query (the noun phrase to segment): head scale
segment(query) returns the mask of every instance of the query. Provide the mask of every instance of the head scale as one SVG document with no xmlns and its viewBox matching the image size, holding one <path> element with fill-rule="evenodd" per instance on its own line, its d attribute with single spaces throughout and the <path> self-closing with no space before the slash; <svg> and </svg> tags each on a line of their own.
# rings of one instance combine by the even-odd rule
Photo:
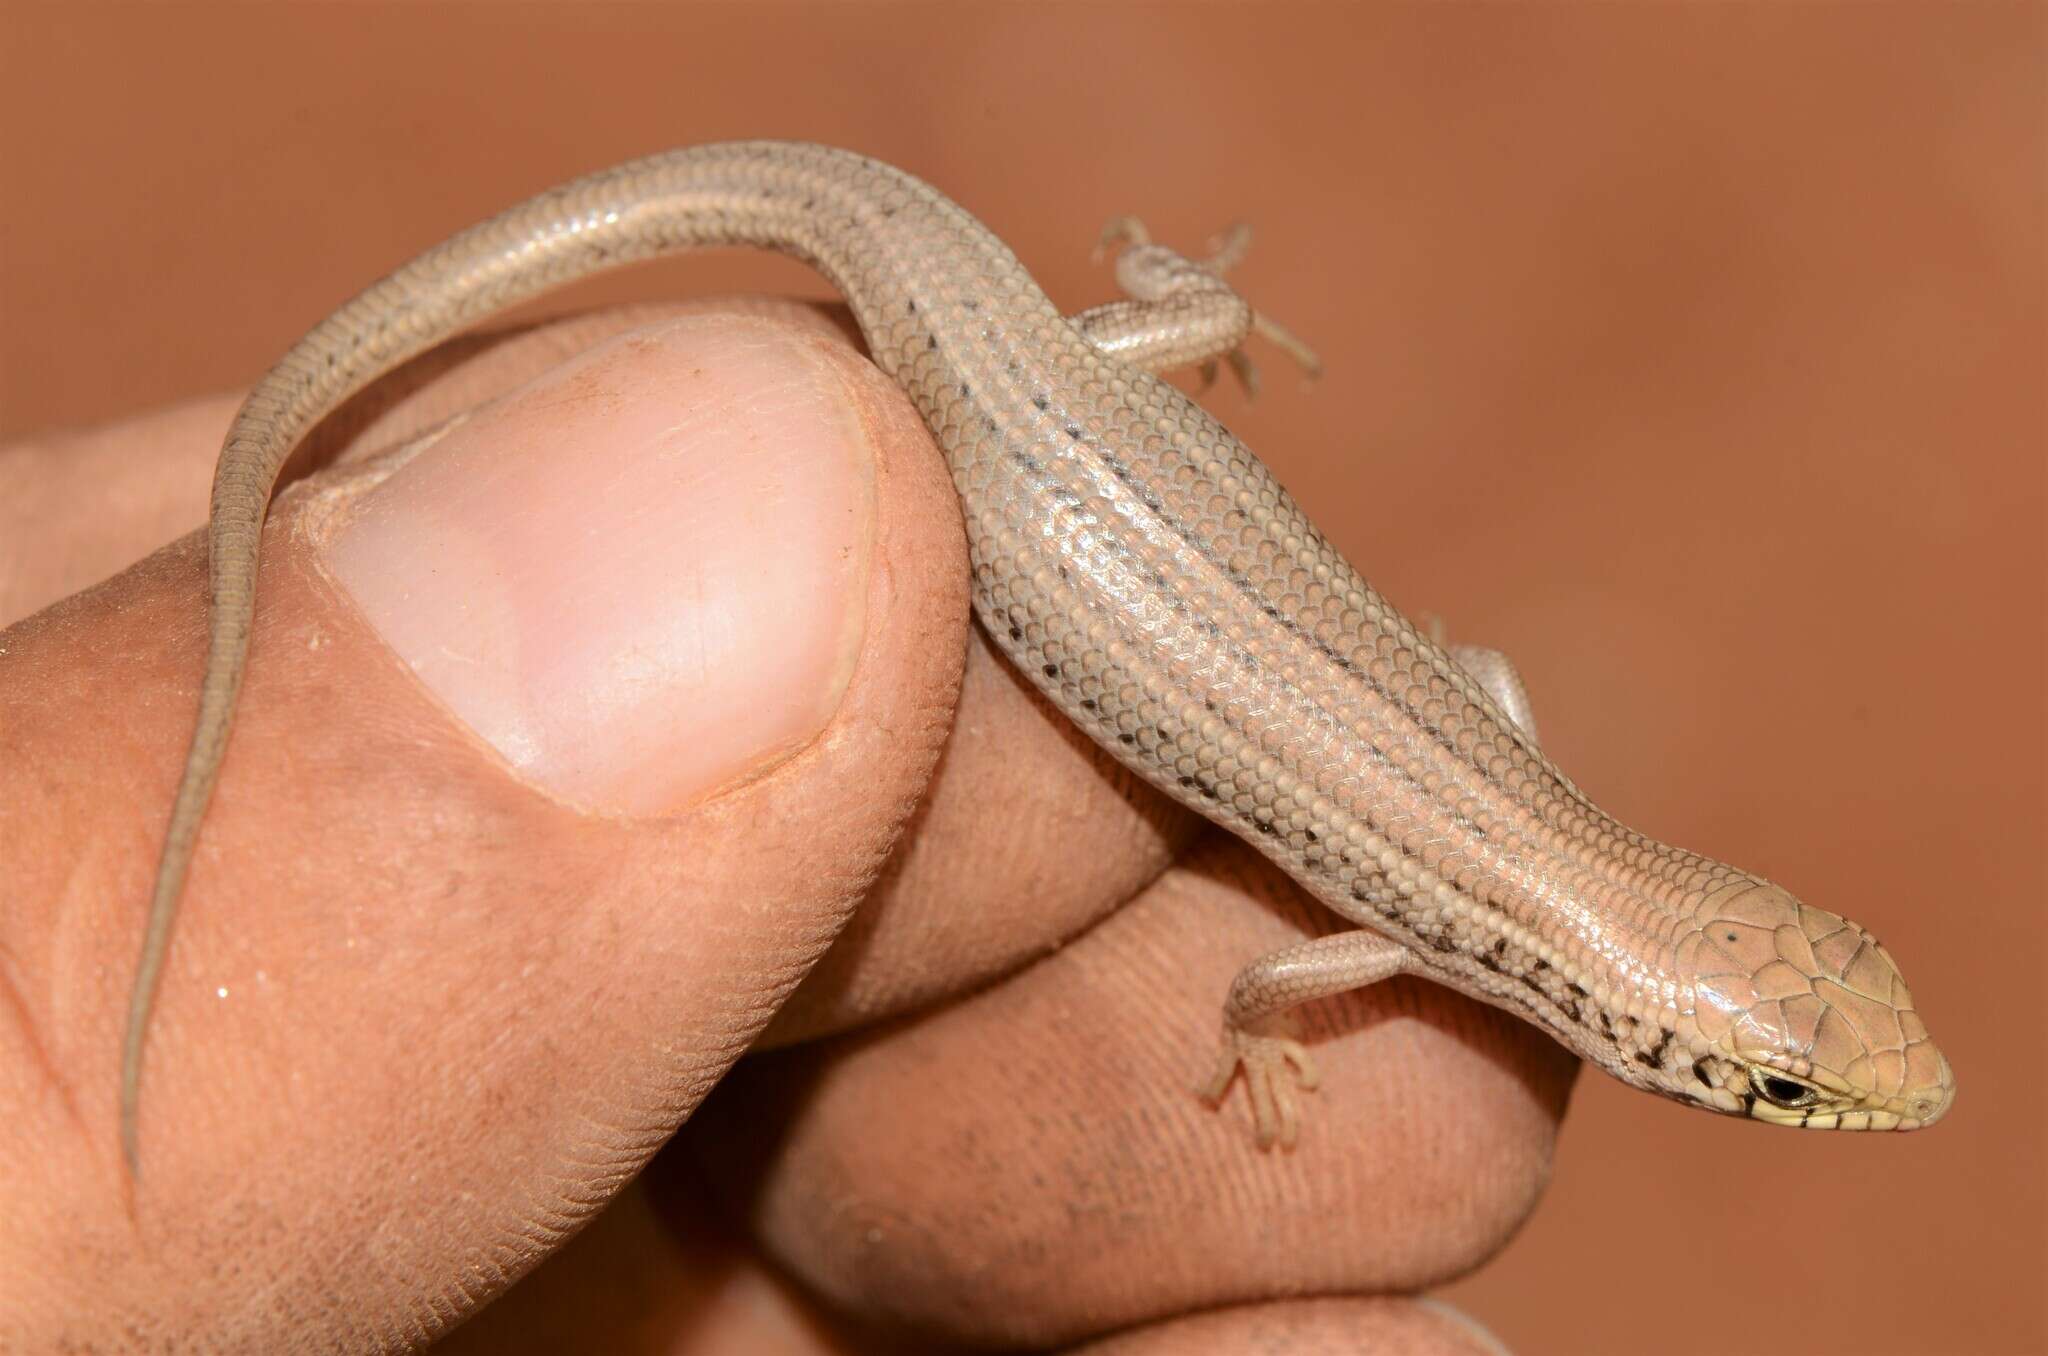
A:
<svg viewBox="0 0 2048 1356">
<path fill-rule="evenodd" d="M 1775 885 L 1750 881 L 1706 898 L 1676 949 L 1680 975 L 1692 983 L 1692 1023 L 1707 1052 L 1695 1059 L 1683 1095 L 1714 1109 L 1778 1124 L 1812 1128 L 1910 1130 L 1930 1124 L 1948 1110 L 1955 1087 L 1948 1063 L 1932 1042 L 1892 958 L 1869 932 L 1838 916 L 1803 904 Z"/>
</svg>

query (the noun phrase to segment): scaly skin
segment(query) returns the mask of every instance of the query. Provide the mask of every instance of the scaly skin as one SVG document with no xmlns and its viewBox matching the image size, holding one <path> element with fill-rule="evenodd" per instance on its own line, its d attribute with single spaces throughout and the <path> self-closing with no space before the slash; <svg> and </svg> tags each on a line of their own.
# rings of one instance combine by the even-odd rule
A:
<svg viewBox="0 0 2048 1356">
<path fill-rule="evenodd" d="M 1132 300 L 1065 321 L 1006 248 L 959 207 L 909 175 L 849 153 L 801 143 L 709 145 L 639 160 L 560 187 L 452 239 L 367 290 L 301 340 L 253 392 L 229 431 L 212 498 L 210 643 L 197 726 L 166 834 L 122 1052 L 122 1141 L 133 1169 L 142 1050 L 178 898 L 225 748 L 250 636 L 261 525 L 280 465 L 314 423 L 381 374 L 507 305 L 615 265 L 689 248 L 751 244 L 812 262 L 847 297 L 877 363 L 908 392 L 948 457 L 967 523 L 977 614 L 995 640 L 1061 711 L 1151 784 L 1248 840 L 1338 914 L 1369 929 L 1248 970 L 1233 991 L 1221 1079 L 1246 1068 L 1265 1141 L 1292 1136 L 1269 1115 L 1299 1049 L 1253 1029 L 1289 1001 L 1408 969 L 1515 1012 L 1627 1083 L 1714 1110 L 1804 1126 L 1910 1130 L 1944 1113 L 1954 1086 L 1889 956 L 1863 931 L 1737 869 L 1645 839 L 1606 817 L 1548 762 L 1480 683 L 1393 610 L 1334 552 L 1252 453 L 1194 404 L 1143 369 L 1230 357 L 1253 328 L 1290 343 L 1218 280 L 1242 238 L 1202 265 L 1148 244 L 1133 221 L 1112 225 Z"/>
</svg>

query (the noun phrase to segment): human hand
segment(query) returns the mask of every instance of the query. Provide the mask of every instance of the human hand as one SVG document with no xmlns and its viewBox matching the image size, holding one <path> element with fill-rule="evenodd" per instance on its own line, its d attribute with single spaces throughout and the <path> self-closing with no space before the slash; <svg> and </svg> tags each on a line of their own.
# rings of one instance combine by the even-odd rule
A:
<svg viewBox="0 0 2048 1356">
<path fill-rule="evenodd" d="M 72 440 L 0 453 L 0 619 L 64 598 L 0 637 L 0 1107 L 0 1346 L 382 1349 L 427 1340 L 592 1226 L 447 1344 L 449 1350 L 846 1350 L 904 1324 L 950 1341 L 1054 1344 L 1126 1329 L 1100 1350 L 1243 1350 L 1251 1333 L 1336 1336 L 1414 1352 L 1487 1350 L 1455 1320 L 1406 1300 L 1282 1301 L 1279 1296 L 1413 1290 L 1476 1265 L 1505 1241 L 1540 1191 L 1574 1062 L 1529 1028 L 1432 986 L 1397 981 L 1313 1010 L 1324 1083 L 1293 1155 L 1257 1154 L 1241 1102 L 1212 1112 L 1188 1091 L 1210 1067 L 1220 1001 L 1235 967 L 1317 925 L 1316 912 L 1267 870 L 1116 770 L 978 642 L 963 651 L 966 569 L 950 482 L 903 397 L 808 310 L 698 307 L 579 359 L 568 354 L 650 311 L 591 318 L 444 352 L 323 431 L 328 447 L 406 446 L 302 484 L 273 514 L 256 645 L 234 742 L 179 920 L 144 1072 L 141 1181 L 125 1179 L 113 1120 L 118 1031 L 156 847 L 189 724 L 203 636 L 203 541 L 190 537 L 90 590 L 62 597 L 203 514 L 203 480 L 232 404 L 215 400 Z M 686 1116 L 691 1122 L 645 1177 L 622 1189 Z M 763 1031 L 787 1048 L 729 1066 Z"/>
</svg>

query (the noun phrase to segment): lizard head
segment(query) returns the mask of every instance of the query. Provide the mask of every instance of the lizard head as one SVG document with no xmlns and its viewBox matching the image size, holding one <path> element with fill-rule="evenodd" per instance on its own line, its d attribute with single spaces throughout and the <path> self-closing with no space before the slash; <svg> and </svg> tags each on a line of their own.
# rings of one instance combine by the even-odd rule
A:
<svg viewBox="0 0 2048 1356">
<path fill-rule="evenodd" d="M 1709 898 L 1677 949 L 1681 972 L 1692 976 L 1695 1025 L 1709 1052 L 1694 1062 L 1685 1095 L 1710 1107 L 1776 1124 L 1811 1128 L 1909 1130 L 1929 1125 L 1949 1110 L 1955 1085 L 1948 1062 L 1931 1040 L 1894 961 L 1876 939 L 1853 922 L 1801 903 L 1775 885 L 1749 883 Z"/>
</svg>

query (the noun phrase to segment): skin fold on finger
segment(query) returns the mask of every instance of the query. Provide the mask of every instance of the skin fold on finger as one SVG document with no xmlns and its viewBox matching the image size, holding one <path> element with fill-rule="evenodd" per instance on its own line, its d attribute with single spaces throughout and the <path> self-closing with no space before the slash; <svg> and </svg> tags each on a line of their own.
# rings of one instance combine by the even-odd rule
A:
<svg viewBox="0 0 2048 1356">
<path fill-rule="evenodd" d="M 1472 1320 L 1439 1302 L 1398 1298 L 1300 1300 L 1211 1311 L 1134 1330 L 1072 1349 L 1073 1356 L 1240 1356 L 1245 1353 L 1283 1353 L 1287 1356 L 1353 1356 L 1364 1351 L 1376 1356 L 1509 1356 L 1506 1347 Z"/>
<path fill-rule="evenodd" d="M 812 363 L 836 374 L 874 460 L 873 548 L 859 661 L 824 732 L 762 776 L 664 819 L 585 815 L 519 781 L 415 682 L 325 571 L 309 523 L 353 492 L 353 481 L 308 482 L 274 514 L 241 718 L 185 899 L 153 1027 L 144 1087 L 143 1180 L 132 1191 L 120 1168 L 113 1109 L 119 1026 L 168 793 L 184 750 L 203 639 L 203 541 L 191 537 L 0 636 L 0 901 L 6 1008 L 0 1028 L 0 1261 L 23 1350 L 118 1331 L 124 1344 L 176 1346 L 185 1333 L 211 1351 L 305 1346 L 389 1350 L 432 1335 L 532 1265 L 632 1174 L 747 1043 L 859 900 L 920 793 L 953 709 L 965 622 L 964 556 L 950 482 L 901 393 L 839 344 L 810 338 Z"/>
<path fill-rule="evenodd" d="M 1322 1067 L 1322 1088 L 1303 1097 L 1305 1128 L 1293 1153 L 1254 1150 L 1241 1088 L 1214 1111 L 1191 1091 L 1212 1066 L 1222 1000 L 1235 967 L 1322 927 L 1321 911 L 1233 841 L 1212 838 L 1131 905 L 1034 967 L 956 1006 L 868 1034 L 747 1061 L 708 1103 L 682 1142 L 766 1251 L 839 1310 L 945 1338 L 1007 1345 L 1068 1342 L 1197 1309 L 1303 1294 L 1370 1294 L 1436 1285 L 1476 1266 L 1504 1245 L 1541 1193 L 1576 1062 L 1530 1027 L 1437 986 L 1405 978 L 1303 1008 L 1300 1030 Z"/>
</svg>

